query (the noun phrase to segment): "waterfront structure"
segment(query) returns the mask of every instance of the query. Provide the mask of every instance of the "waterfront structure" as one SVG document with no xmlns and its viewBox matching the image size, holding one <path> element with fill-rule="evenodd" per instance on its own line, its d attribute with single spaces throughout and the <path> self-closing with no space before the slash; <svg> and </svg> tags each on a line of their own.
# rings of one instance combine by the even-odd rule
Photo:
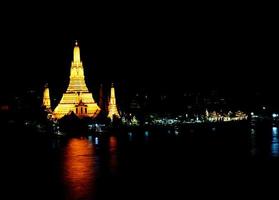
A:
<svg viewBox="0 0 279 200">
<path fill-rule="evenodd" d="M 68 87 L 66 91 L 61 98 L 60 102 L 54 110 L 53 114 L 53 118 L 59 119 L 68 114 L 72 112 L 80 118 L 87 117 L 91 117 L 93 118 L 97 116 L 101 110 L 95 101 L 94 102 L 93 94 L 89 92 L 88 88 L 87 88 L 85 80 L 83 64 L 80 58 L 80 49 L 78 43 L 76 41 L 73 53 L 73 60 L 71 64 L 70 75 L 70 79 Z"/>
<path fill-rule="evenodd" d="M 108 118 L 112 119 L 111 120 L 112 122 L 114 117 L 119 118 L 120 118 L 120 117 L 117 107 L 116 103 L 115 90 L 113 83 L 112 82 L 110 97 L 110 99 L 108 107 Z"/>
<path fill-rule="evenodd" d="M 46 84 L 44 90 L 43 94 L 43 98 L 42 107 L 44 107 L 45 110 L 50 111 L 51 111 L 51 102 L 50 95 L 49 91 L 48 84 Z"/>
</svg>

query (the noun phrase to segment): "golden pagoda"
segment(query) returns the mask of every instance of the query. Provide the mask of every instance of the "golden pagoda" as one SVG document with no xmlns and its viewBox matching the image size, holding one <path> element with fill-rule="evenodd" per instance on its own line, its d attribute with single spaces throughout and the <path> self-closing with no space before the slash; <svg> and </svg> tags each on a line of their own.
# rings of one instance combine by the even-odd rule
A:
<svg viewBox="0 0 279 200">
<path fill-rule="evenodd" d="M 95 102 L 92 93 L 90 93 L 86 85 L 85 80 L 84 71 L 82 62 L 80 58 L 80 49 L 76 41 L 73 54 L 73 60 L 71 64 L 70 76 L 70 80 L 69 85 L 65 93 L 64 93 L 60 102 L 53 112 L 53 118 L 59 119 L 68 114 L 72 112 L 76 114 L 79 118 L 86 117 L 96 117 L 99 113 L 101 109 L 99 107 Z"/>
<path fill-rule="evenodd" d="M 49 91 L 48 84 L 46 84 L 45 87 L 43 94 L 43 100 L 42 105 L 45 109 L 46 110 L 50 111 L 51 109 L 51 103 Z"/>
<path fill-rule="evenodd" d="M 112 84 L 111 90 L 110 99 L 108 107 L 108 118 L 112 119 L 110 120 L 112 121 L 114 117 L 120 118 L 120 116 L 117 109 L 116 101 L 115 92 L 114 85 Z"/>
</svg>

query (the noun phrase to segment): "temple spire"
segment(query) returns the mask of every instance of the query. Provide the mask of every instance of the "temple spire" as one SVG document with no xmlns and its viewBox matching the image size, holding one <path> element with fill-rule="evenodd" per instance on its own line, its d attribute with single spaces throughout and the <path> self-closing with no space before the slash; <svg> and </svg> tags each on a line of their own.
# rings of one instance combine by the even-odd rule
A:
<svg viewBox="0 0 279 200">
<path fill-rule="evenodd" d="M 48 84 L 45 84 L 45 86 L 43 96 L 43 100 L 42 105 L 46 110 L 50 110 L 51 108 L 51 103 L 49 91 Z"/>
<path fill-rule="evenodd" d="M 73 60 L 71 64 L 70 75 L 70 79 L 68 87 L 65 93 L 64 93 L 60 102 L 54 110 L 53 118 L 60 119 L 69 113 L 74 112 L 79 118 L 86 117 L 91 117 L 93 118 L 97 116 L 101 110 L 97 104 L 94 100 L 92 93 L 90 93 L 86 85 L 83 66 L 82 62 L 80 58 L 80 50 L 79 45 L 76 40 L 73 52 Z"/>
<path fill-rule="evenodd" d="M 108 118 L 112 119 L 110 120 L 112 121 L 114 117 L 120 118 L 120 116 L 118 112 L 116 103 L 115 90 L 114 85 L 112 82 L 111 90 L 110 99 L 108 109 Z"/>
<path fill-rule="evenodd" d="M 78 63 L 80 62 L 80 50 L 77 39 L 75 42 L 74 53 L 74 58 L 73 62 Z"/>
<path fill-rule="evenodd" d="M 77 91 L 84 92 L 88 92 L 88 89 L 85 82 L 84 71 L 82 62 L 80 58 L 80 50 L 78 42 L 76 40 L 75 45 L 73 52 L 73 60 L 71 64 L 70 77 L 70 82 L 67 92 L 79 92 Z"/>
</svg>

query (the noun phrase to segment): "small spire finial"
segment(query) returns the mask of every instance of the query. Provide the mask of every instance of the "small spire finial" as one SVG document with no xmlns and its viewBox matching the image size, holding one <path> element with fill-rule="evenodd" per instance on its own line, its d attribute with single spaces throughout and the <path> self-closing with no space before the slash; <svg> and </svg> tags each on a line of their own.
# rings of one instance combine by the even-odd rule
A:
<svg viewBox="0 0 279 200">
<path fill-rule="evenodd" d="M 76 62 L 80 62 L 80 49 L 78 45 L 78 41 L 76 39 L 75 43 L 74 52 L 73 52 L 74 54 L 73 59 L 74 57 L 73 61 Z"/>
</svg>

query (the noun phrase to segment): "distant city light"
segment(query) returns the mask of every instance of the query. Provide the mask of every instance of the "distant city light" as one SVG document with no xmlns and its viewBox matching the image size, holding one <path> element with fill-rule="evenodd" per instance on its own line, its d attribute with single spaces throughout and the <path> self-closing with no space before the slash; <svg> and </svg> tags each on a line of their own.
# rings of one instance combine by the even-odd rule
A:
<svg viewBox="0 0 279 200">
<path fill-rule="evenodd" d="M 177 134 L 178 136 L 179 132 L 177 128 L 176 127 L 174 132 L 176 136 Z"/>
<path fill-rule="evenodd" d="M 278 114 L 274 113 L 272 115 L 273 119 L 274 118 L 278 117 Z"/>
<path fill-rule="evenodd" d="M 254 112 L 251 112 L 251 116 L 255 115 L 254 114 Z"/>
<path fill-rule="evenodd" d="M 186 112 L 184 115 L 178 116 L 155 116 L 148 118 L 151 120 L 150 123 L 151 124 L 159 125 L 164 126 L 173 126 L 179 124 L 197 123 L 210 122 L 221 122 L 236 121 L 247 120 L 248 118 L 248 114 L 244 113 L 245 112 L 239 110 L 235 112 L 230 111 L 226 113 L 222 112 L 213 111 L 209 112 L 210 111 L 206 110 L 205 114 L 200 114 L 193 116 L 189 116 Z M 254 115 L 254 113 L 251 114 Z"/>
</svg>

